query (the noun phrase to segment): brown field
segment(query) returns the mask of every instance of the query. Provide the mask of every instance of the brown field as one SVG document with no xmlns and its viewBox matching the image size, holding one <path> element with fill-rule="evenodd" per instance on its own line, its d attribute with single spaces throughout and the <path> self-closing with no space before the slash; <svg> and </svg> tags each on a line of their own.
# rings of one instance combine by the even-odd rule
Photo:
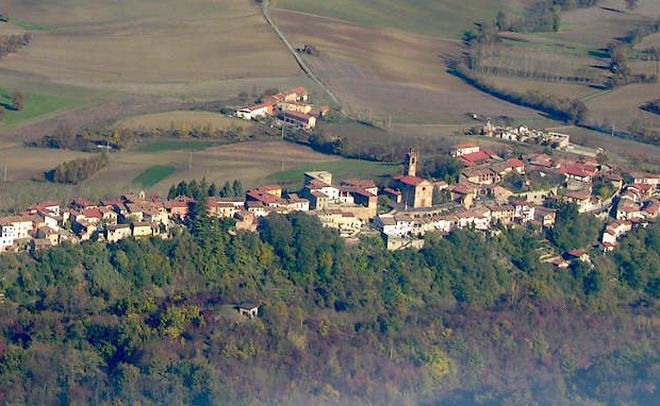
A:
<svg viewBox="0 0 660 406">
<path fill-rule="evenodd" d="M 86 183 L 104 184 L 118 186 L 123 189 L 135 188 L 131 184 L 136 175 L 154 165 L 171 165 L 178 169 L 175 173 L 155 186 L 153 190 L 160 193 L 166 192 L 170 185 L 184 179 L 199 179 L 206 177 L 209 182 L 223 183 L 228 180 L 239 179 L 247 186 L 254 186 L 260 180 L 273 173 L 280 171 L 283 163 L 285 168 L 307 163 L 339 160 L 339 157 L 326 155 L 315 152 L 308 148 L 292 144 L 271 141 L 242 143 L 210 148 L 199 151 L 176 151 L 148 152 L 130 151 L 111 155 L 111 165 Z M 192 157 L 192 165 L 188 167 Z"/>
<path fill-rule="evenodd" d="M 446 72 L 443 55 L 454 55 L 459 52 L 458 43 L 454 41 L 433 39 L 391 30 L 363 27 L 330 19 L 309 16 L 278 10 L 273 13 L 279 25 L 296 46 L 309 42 L 321 50 L 321 57 L 308 57 L 307 61 L 327 85 L 335 91 L 347 110 L 362 117 L 383 120 L 390 114 L 395 121 L 414 122 L 464 122 L 466 111 L 475 111 L 489 115 L 508 115 L 514 117 L 531 117 L 537 115 L 533 111 L 515 106 L 480 93 Z"/>
<path fill-rule="evenodd" d="M 637 120 L 657 129 L 660 129 L 660 116 L 640 109 L 639 107 L 646 102 L 657 98 L 660 94 L 660 83 L 654 84 L 633 84 L 618 88 L 610 92 L 601 94 L 586 101 L 587 106 L 592 113 L 592 119 L 615 124 L 616 128 L 623 129 L 627 128 L 633 121 Z"/>
<path fill-rule="evenodd" d="M 630 11 L 625 8 L 625 2 L 621 0 L 604 0 L 596 7 L 575 10 L 563 13 L 560 32 L 554 33 L 534 33 L 530 34 L 508 33 L 504 36 L 515 40 L 506 42 L 504 57 L 511 63 L 516 57 L 518 61 L 532 61 L 530 66 L 538 66 L 540 70 L 561 74 L 584 72 L 588 75 L 604 81 L 610 73 L 606 69 L 609 59 L 596 57 L 607 44 L 660 14 L 660 2 L 653 0 L 639 0 L 637 10 Z M 489 79 L 504 88 L 520 91 L 535 90 L 563 97 L 581 98 L 586 104 L 591 113 L 590 121 L 600 124 L 615 124 L 617 129 L 626 129 L 634 122 L 657 128 L 660 127 L 660 117 L 638 109 L 644 102 L 655 99 L 660 92 L 660 84 L 632 84 L 610 91 L 606 91 L 585 85 L 555 83 L 513 77 L 489 76 Z M 655 74 L 655 64 L 649 61 L 631 60 L 629 64 L 633 73 Z M 636 49 L 641 50 L 649 47 L 659 38 L 656 34 L 645 39 Z M 500 63 L 495 57 L 489 65 Z M 507 57 L 507 52 L 520 55 Z"/>
<path fill-rule="evenodd" d="M 31 201 L 49 198 L 65 200 L 78 196 L 85 196 L 91 198 L 114 196 L 127 191 L 137 191 L 138 187 L 132 184 L 134 178 L 143 171 L 155 165 L 170 165 L 178 169 L 173 174 L 156 185 L 151 190 L 157 193 L 166 193 L 171 185 L 183 179 L 191 180 L 206 177 L 209 182 L 223 183 L 228 180 L 240 179 L 247 188 L 263 183 L 268 176 L 280 172 L 283 164 L 285 171 L 302 165 L 323 162 L 339 162 L 343 158 L 321 154 L 305 147 L 277 141 L 260 141 L 220 146 L 192 152 L 192 166 L 189 167 L 191 151 L 142 152 L 132 151 L 110 154 L 110 165 L 91 178 L 76 186 L 52 184 L 42 180 L 43 172 L 54 167 L 61 161 L 87 155 L 75 152 L 43 149 L 26 149 L 21 146 L 0 144 L 0 164 L 4 171 L 4 163 L 8 163 L 8 184 L 0 184 L 0 210 L 27 204 Z M 29 153 L 29 161 L 23 158 Z"/>
<path fill-rule="evenodd" d="M 0 144 L 0 168 L 3 173 L 5 165 L 7 166 L 7 178 L 8 182 L 14 182 L 36 178 L 40 178 L 45 171 L 52 169 L 61 162 L 87 156 L 90 154 L 73 151 L 60 150 L 36 148 L 27 148 L 22 145 L 13 143 Z"/>
<path fill-rule="evenodd" d="M 46 26 L 47 30 L 38 33 L 33 45 L 1 64 L 4 69 L 41 76 L 49 80 L 81 86 L 134 92 L 143 86 L 146 92 L 177 90 L 179 85 L 251 78 L 272 78 L 298 76 L 298 70 L 292 59 L 266 26 L 255 3 L 249 0 L 196 0 L 192 2 L 183 2 L 176 0 L 122 0 L 109 2 L 101 0 L 61 0 L 45 2 L 10 0 L 7 6 L 13 17 Z"/>
<path fill-rule="evenodd" d="M 254 0 L 197 0 L 184 2 L 179 0 L 0 0 L 0 7 L 9 11 L 12 18 L 9 24 L 0 23 L 0 32 L 14 32 L 33 31 L 36 37 L 28 47 L 0 61 L 0 90 L 29 92 L 37 97 L 62 97 L 62 105 L 58 107 L 56 99 L 43 111 L 9 127 L 0 123 L 0 136 L 22 139 L 40 136 L 53 130 L 60 122 L 72 128 L 104 125 L 131 115 L 165 111 L 203 100 L 231 100 L 239 93 L 257 94 L 267 88 L 305 86 L 315 94 L 320 93 L 302 73 L 294 60 L 266 24 Z"/>
<path fill-rule="evenodd" d="M 496 84 L 498 87 L 510 89 L 514 88 L 519 91 L 523 92 L 531 90 L 537 90 L 543 93 L 564 97 L 582 98 L 601 93 L 600 91 L 591 87 L 577 84 L 571 84 L 550 82 L 535 80 L 530 80 L 498 76 L 496 77 L 489 77 L 489 81 Z"/>
<path fill-rule="evenodd" d="M 643 168 L 657 172 L 660 168 L 660 147 L 619 138 L 581 128 L 571 127 L 556 129 L 560 132 L 570 134 L 573 142 L 593 148 L 603 148 L 611 158 L 615 158 L 620 161 L 632 166 L 642 165 Z"/>
</svg>

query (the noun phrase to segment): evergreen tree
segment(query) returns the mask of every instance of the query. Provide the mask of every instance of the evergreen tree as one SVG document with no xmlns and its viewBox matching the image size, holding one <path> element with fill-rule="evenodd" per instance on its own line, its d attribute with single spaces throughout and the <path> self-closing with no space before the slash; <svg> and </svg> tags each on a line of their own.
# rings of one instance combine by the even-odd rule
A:
<svg viewBox="0 0 660 406">
<path fill-rule="evenodd" d="M 171 200 L 177 197 L 177 189 L 175 185 L 172 185 L 169 190 L 168 192 L 167 199 L 170 200 Z"/>
<path fill-rule="evenodd" d="M 227 180 L 223 186 L 220 192 L 220 196 L 225 198 L 230 197 L 234 197 L 234 193 L 231 185 Z"/>
<path fill-rule="evenodd" d="M 232 188 L 233 193 L 233 197 L 240 197 L 244 195 L 245 193 L 243 187 L 243 186 L 240 180 L 236 179 L 233 183 Z"/>
<path fill-rule="evenodd" d="M 213 197 L 218 195 L 218 189 L 216 184 L 215 183 L 211 183 L 208 190 L 208 196 Z"/>
</svg>

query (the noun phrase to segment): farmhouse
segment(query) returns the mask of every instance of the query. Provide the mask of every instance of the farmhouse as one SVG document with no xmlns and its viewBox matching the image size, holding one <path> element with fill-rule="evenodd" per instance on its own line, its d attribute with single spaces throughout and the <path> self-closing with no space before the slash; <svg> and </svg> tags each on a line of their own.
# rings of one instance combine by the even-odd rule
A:
<svg viewBox="0 0 660 406">
<path fill-rule="evenodd" d="M 480 185 L 495 184 L 500 182 L 501 178 L 499 174 L 494 170 L 490 168 L 484 167 L 478 168 L 468 168 L 461 173 L 459 180 L 459 182 L 468 182 L 473 184 Z"/>
<path fill-rule="evenodd" d="M 284 102 L 280 104 L 282 111 L 286 111 L 302 113 L 302 114 L 311 115 L 312 107 L 310 104 L 298 102 Z M 315 116 L 317 115 L 312 115 Z"/>
<path fill-rule="evenodd" d="M 491 159 L 491 154 L 484 151 L 479 151 L 470 153 L 459 156 L 459 161 L 466 167 L 471 167 L 484 164 Z"/>
<path fill-rule="evenodd" d="M 316 127 L 316 117 L 306 114 L 294 111 L 285 111 L 281 114 L 280 118 L 285 122 L 293 125 L 304 130 L 309 131 Z"/>
<path fill-rule="evenodd" d="M 590 211 L 594 209 L 594 205 L 592 201 L 591 191 L 587 189 L 580 189 L 578 190 L 570 190 L 565 192 L 561 199 L 563 202 L 576 205 L 579 213 L 585 213 Z"/>
<path fill-rule="evenodd" d="M 323 210 L 317 213 L 316 214 L 323 226 L 325 227 L 337 229 L 341 237 L 353 237 L 359 233 L 363 225 L 362 221 L 352 213 L 341 209 L 332 209 L 328 210 Z"/>
<path fill-rule="evenodd" d="M 373 195 L 377 195 L 378 191 L 378 187 L 376 185 L 372 180 L 354 179 L 346 179 L 341 182 L 341 186 L 344 187 L 363 190 Z"/>
<path fill-rule="evenodd" d="M 131 225 L 132 232 L 132 236 L 137 239 L 145 237 L 148 237 L 153 235 L 152 225 L 147 222 L 136 222 Z"/>
<path fill-rule="evenodd" d="M 480 151 L 480 146 L 473 144 L 460 144 L 450 147 L 450 155 L 453 157 L 459 157 L 470 154 L 475 153 Z"/>
<path fill-rule="evenodd" d="M 267 116 L 273 114 L 273 105 L 264 103 L 262 103 L 252 106 L 245 107 L 237 111 L 237 117 L 247 120 L 251 120 L 256 119 Z"/>
</svg>

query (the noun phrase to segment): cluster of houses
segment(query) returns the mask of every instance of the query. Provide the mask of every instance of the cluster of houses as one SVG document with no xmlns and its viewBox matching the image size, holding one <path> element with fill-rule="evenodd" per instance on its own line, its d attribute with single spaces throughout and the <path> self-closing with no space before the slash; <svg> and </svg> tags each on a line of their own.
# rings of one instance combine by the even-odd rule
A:
<svg viewBox="0 0 660 406">
<path fill-rule="evenodd" d="M 659 176 L 632 172 L 613 166 L 591 160 L 566 157 L 552 157 L 545 154 L 505 159 L 490 151 L 484 151 L 476 144 L 460 144 L 451 148 L 450 155 L 460 161 L 465 168 L 460 175 L 457 184 L 449 185 L 444 181 L 436 182 L 416 176 L 417 153 L 413 150 L 408 153 L 403 176 L 394 177 L 390 185 L 382 192 L 398 205 L 391 212 L 377 216 L 373 221 L 373 226 L 381 232 L 389 249 L 418 248 L 423 245 L 423 237 L 428 232 L 448 233 L 454 230 L 468 227 L 486 231 L 496 224 L 507 225 L 534 225 L 540 228 L 550 228 L 555 224 L 557 203 L 574 203 L 580 213 L 592 212 L 602 218 L 616 221 L 605 228 L 602 241 L 604 250 L 609 252 L 620 237 L 636 223 L 643 226 L 656 219 L 660 203 Z M 501 182 L 510 174 L 515 174 L 529 187 L 530 182 L 526 175 L 534 173 L 535 177 L 560 179 L 559 184 L 535 188 L 528 187 L 518 192 L 511 191 Z M 614 190 L 612 197 L 604 198 L 595 194 L 594 181 L 597 177 L 609 183 Z M 557 263 L 562 266 L 569 260 L 589 260 L 582 252 L 566 252 Z M 624 185 L 624 176 L 628 178 L 629 184 Z"/>
<path fill-rule="evenodd" d="M 76 199 L 63 206 L 56 202 L 47 201 L 34 204 L 16 215 L 0 218 L 0 252 L 39 251 L 65 242 L 78 243 L 92 240 L 113 243 L 126 238 L 169 237 L 172 228 L 181 226 L 189 216 L 194 199 L 183 196 L 170 200 L 163 200 L 156 195 L 146 196 L 142 191 L 139 195 L 126 194 L 115 200 L 102 200 L 98 202 Z M 305 174 L 304 186 L 299 194 L 285 193 L 280 185 L 268 185 L 249 190 L 244 197 L 236 198 L 209 197 L 206 201 L 209 216 L 235 219 L 235 228 L 239 230 L 256 231 L 259 218 L 274 213 L 287 214 L 295 211 L 308 212 L 317 215 L 324 226 L 336 228 L 343 237 L 356 236 L 369 220 L 376 215 L 378 189 L 372 180 L 345 179 L 338 185 L 333 185 L 331 172 L 310 172 Z"/>
<path fill-rule="evenodd" d="M 556 220 L 556 202 L 574 203 L 580 213 L 593 212 L 607 221 L 601 240 L 603 251 L 610 251 L 624 234 L 638 226 L 643 226 L 656 219 L 660 205 L 660 176 L 638 173 L 587 159 L 578 159 L 538 154 L 526 157 L 506 158 L 472 144 L 462 144 L 451 147 L 450 154 L 465 166 L 457 182 L 451 185 L 444 181 L 436 181 L 418 176 L 418 153 L 412 148 L 407 154 L 402 175 L 392 177 L 387 185 L 378 185 L 371 179 L 346 179 L 334 183 L 332 173 L 321 171 L 304 173 L 303 188 L 296 193 L 288 193 L 279 185 L 267 185 L 248 190 L 244 196 L 236 198 L 209 197 L 206 201 L 210 217 L 234 219 L 237 230 L 256 231 L 261 217 L 274 213 L 306 212 L 317 217 L 323 226 L 336 229 L 343 238 L 354 238 L 366 231 L 379 231 L 390 250 L 422 247 L 427 232 L 446 234 L 458 229 L 469 228 L 491 232 L 495 225 L 516 225 L 535 226 L 540 229 L 553 227 Z M 194 200 L 184 196 L 166 201 L 157 196 L 126 194 L 115 200 L 102 200 L 98 202 L 76 199 L 63 206 L 56 202 L 43 202 L 32 205 L 17 215 L 0 218 L 0 252 L 29 250 L 36 251 L 65 242 L 103 241 L 111 243 L 127 238 L 169 237 L 173 228 L 183 225 L 188 217 Z M 560 179 L 560 184 L 541 189 L 529 187 L 517 192 L 509 190 L 503 182 L 511 173 L 528 185 L 530 175 Z M 607 199 L 594 195 L 594 179 L 607 180 L 616 191 Z M 379 213 L 379 196 L 386 196 L 390 211 Z M 551 260 L 564 267 L 567 255 L 580 254 L 576 251 Z M 574 259 L 585 260 L 584 255 L 577 255 Z"/>
<path fill-rule="evenodd" d="M 262 97 L 258 103 L 238 109 L 236 113 L 237 117 L 247 120 L 259 120 L 268 117 L 274 117 L 278 119 L 280 125 L 288 125 L 308 131 L 314 129 L 318 119 L 325 117 L 329 112 L 329 106 L 314 107 L 310 100 L 309 94 L 305 88 L 300 87 L 284 92 L 279 92 L 275 95 Z"/>
<path fill-rule="evenodd" d="M 520 142 L 536 144 L 546 146 L 560 150 L 566 149 L 570 143 L 570 135 L 553 132 L 545 130 L 536 129 L 532 129 L 525 126 L 512 127 L 508 126 L 503 127 L 494 125 L 488 120 L 480 133 L 484 136 L 496 138 L 508 141 Z"/>
</svg>

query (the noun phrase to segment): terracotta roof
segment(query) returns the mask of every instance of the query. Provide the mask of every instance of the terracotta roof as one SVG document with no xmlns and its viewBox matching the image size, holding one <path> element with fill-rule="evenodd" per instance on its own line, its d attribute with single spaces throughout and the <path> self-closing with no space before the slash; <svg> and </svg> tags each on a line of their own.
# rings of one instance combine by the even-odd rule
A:
<svg viewBox="0 0 660 406">
<path fill-rule="evenodd" d="M 477 151 L 479 152 L 475 152 L 460 156 L 459 159 L 464 163 L 470 166 L 480 163 L 485 162 L 490 159 L 491 155 L 486 152 L 482 151 Z"/>
<path fill-rule="evenodd" d="M 463 149 L 479 147 L 478 145 L 470 143 L 463 143 L 465 144 L 460 144 L 454 145 L 450 148 L 453 150 Z"/>
<path fill-rule="evenodd" d="M 103 217 L 103 215 L 100 209 L 96 208 L 89 208 L 91 209 L 86 209 L 82 210 L 81 215 L 82 215 L 86 218 L 99 218 L 99 219 Z"/>
<path fill-rule="evenodd" d="M 524 162 L 523 162 L 520 160 L 513 158 L 512 158 L 505 161 L 513 167 L 524 167 Z"/>
<path fill-rule="evenodd" d="M 569 251 L 568 250 L 567 254 L 573 257 L 578 258 L 586 254 L 586 252 L 582 250 L 577 249 L 573 249 Z"/>
<path fill-rule="evenodd" d="M 261 103 L 254 105 L 245 107 L 240 110 L 248 110 L 252 112 L 253 111 L 265 108 L 269 108 L 270 106 L 272 109 L 272 104 L 266 103 Z"/>
<path fill-rule="evenodd" d="M 451 193 L 467 194 L 471 193 L 473 189 L 466 184 L 464 183 L 462 184 L 457 184 L 450 188 Z"/>
<path fill-rule="evenodd" d="M 575 199 L 580 200 L 586 200 L 590 198 L 591 196 L 591 192 L 587 189 L 578 189 L 580 190 L 567 191 L 564 195 L 564 196 Z"/>
<path fill-rule="evenodd" d="M 289 94 L 294 93 L 298 95 L 307 94 L 307 89 L 306 89 L 303 87 L 297 87 L 293 89 L 289 92 Z"/>
<path fill-rule="evenodd" d="M 264 203 L 268 205 L 273 204 L 282 204 L 284 200 L 274 195 L 270 194 L 266 192 L 262 192 L 258 190 L 248 191 L 247 196 L 253 200 L 259 201 Z"/>
<path fill-rule="evenodd" d="M 272 195 L 271 192 L 281 192 L 282 188 L 280 185 L 272 184 L 271 185 L 267 185 L 256 188 L 248 191 L 246 194 L 249 194 L 250 192 L 263 193 L 267 194 Z"/>
<path fill-rule="evenodd" d="M 563 168 L 559 169 L 558 173 L 566 174 L 583 178 L 591 176 L 592 175 L 583 169 L 577 166 L 568 166 Z"/>
<path fill-rule="evenodd" d="M 425 179 L 415 176 L 405 175 L 407 176 L 398 176 L 394 178 L 397 181 L 406 185 L 413 186 L 417 186 L 426 180 L 423 180 Z"/>
<path fill-rule="evenodd" d="M 293 118 L 301 121 L 308 122 L 312 116 L 303 113 L 292 111 L 285 111 L 283 116 Z"/>
<path fill-rule="evenodd" d="M 364 189 L 375 188 L 376 184 L 372 180 L 368 179 L 346 179 L 342 181 L 342 185 L 356 187 Z"/>
</svg>

